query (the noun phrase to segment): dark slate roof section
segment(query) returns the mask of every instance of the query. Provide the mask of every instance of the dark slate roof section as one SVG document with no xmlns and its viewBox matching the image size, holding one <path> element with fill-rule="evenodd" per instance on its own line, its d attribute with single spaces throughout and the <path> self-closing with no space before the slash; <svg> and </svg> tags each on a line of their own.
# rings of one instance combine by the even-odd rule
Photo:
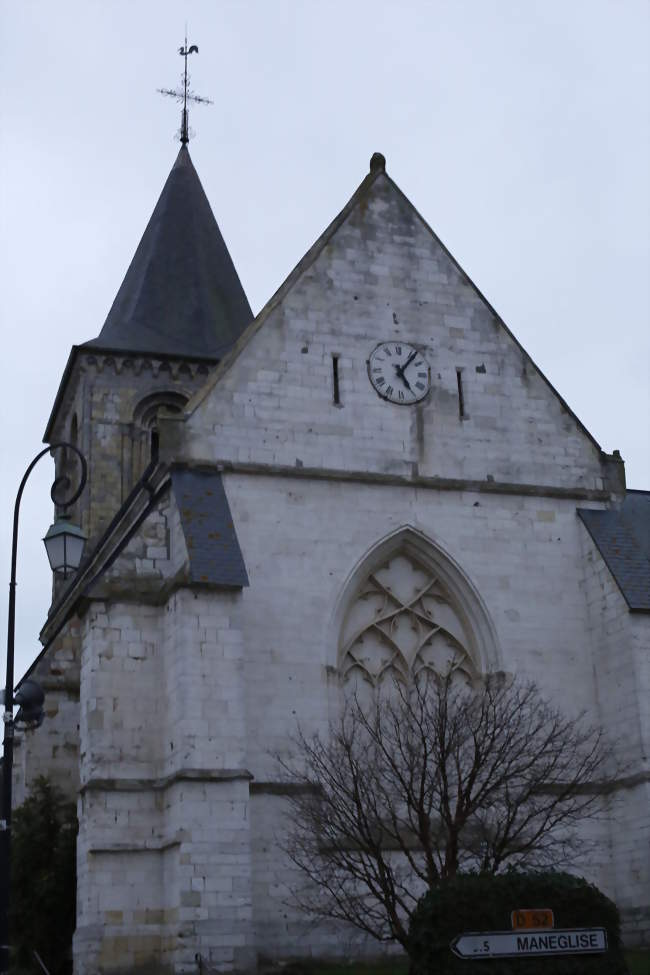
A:
<svg viewBox="0 0 650 975">
<path fill-rule="evenodd" d="M 635 538 L 646 558 L 650 561 L 650 491 L 628 490 L 621 511 L 621 516 L 635 534 Z"/>
<path fill-rule="evenodd" d="M 220 473 L 212 471 L 201 471 L 174 467 L 171 476 L 173 493 L 180 513 L 181 525 L 185 537 L 190 563 L 190 582 L 221 587 L 238 588 L 250 585 Z"/>
<path fill-rule="evenodd" d="M 588 530 L 631 610 L 640 611 L 650 611 L 650 492 L 628 491 L 620 508 L 616 510 L 598 510 L 578 509 L 578 514 Z"/>
<path fill-rule="evenodd" d="M 250 306 L 187 149 L 184 145 L 179 153 L 99 336 L 84 346 L 121 351 L 218 359 L 229 349 L 253 318 Z"/>
</svg>

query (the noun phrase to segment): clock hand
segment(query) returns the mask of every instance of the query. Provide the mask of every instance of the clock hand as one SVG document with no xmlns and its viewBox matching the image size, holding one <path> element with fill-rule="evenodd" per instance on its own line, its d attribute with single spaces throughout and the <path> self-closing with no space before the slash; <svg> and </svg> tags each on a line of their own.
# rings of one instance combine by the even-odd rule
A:
<svg viewBox="0 0 650 975">
<path fill-rule="evenodd" d="M 403 373 L 417 355 L 418 354 L 417 350 L 414 350 L 409 357 L 405 363 L 403 367 L 400 367 Z"/>
<path fill-rule="evenodd" d="M 409 383 L 404 374 L 404 367 L 400 367 L 398 364 L 394 363 L 394 366 L 397 374 L 407 389 L 412 392 L 411 387 Z"/>
</svg>

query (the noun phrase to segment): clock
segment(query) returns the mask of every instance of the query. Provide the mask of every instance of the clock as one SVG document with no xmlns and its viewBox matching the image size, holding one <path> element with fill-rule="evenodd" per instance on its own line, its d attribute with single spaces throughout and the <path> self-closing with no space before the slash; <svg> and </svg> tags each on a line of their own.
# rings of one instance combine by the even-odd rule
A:
<svg viewBox="0 0 650 975">
<path fill-rule="evenodd" d="M 407 343 L 398 341 L 381 342 L 373 351 L 368 361 L 368 373 L 371 383 L 379 396 L 393 403 L 407 405 L 421 401 L 427 394 L 430 387 L 430 367 L 424 356 L 413 346 Z"/>
</svg>

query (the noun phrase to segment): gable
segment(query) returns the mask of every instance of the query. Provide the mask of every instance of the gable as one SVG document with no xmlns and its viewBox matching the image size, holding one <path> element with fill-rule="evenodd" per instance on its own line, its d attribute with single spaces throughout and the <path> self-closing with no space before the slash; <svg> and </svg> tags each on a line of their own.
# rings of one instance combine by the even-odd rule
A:
<svg viewBox="0 0 650 975">
<path fill-rule="evenodd" d="M 351 471 L 592 490 L 603 489 L 605 476 L 603 452 L 543 376 L 411 204 L 382 169 L 376 168 L 249 328 L 189 407 L 182 430 L 168 431 L 170 450 L 190 459 L 265 463 Z M 425 356 L 431 370 L 431 390 L 421 403 L 407 407 L 380 399 L 368 380 L 368 360 L 377 344 L 388 341 L 408 342 Z"/>
</svg>

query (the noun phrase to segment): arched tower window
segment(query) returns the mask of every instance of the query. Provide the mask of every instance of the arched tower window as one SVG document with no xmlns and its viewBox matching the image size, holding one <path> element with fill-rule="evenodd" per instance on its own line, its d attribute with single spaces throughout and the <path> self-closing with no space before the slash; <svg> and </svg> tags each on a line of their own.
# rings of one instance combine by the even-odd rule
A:
<svg viewBox="0 0 650 975">
<path fill-rule="evenodd" d="M 148 396 L 141 400 L 134 410 L 133 423 L 133 481 L 137 480 L 143 473 L 150 460 L 158 458 L 158 418 L 161 410 L 172 413 L 181 413 L 188 400 L 188 396 L 176 391 L 162 391 Z"/>
<path fill-rule="evenodd" d="M 376 687 L 388 678 L 407 682 L 428 675 L 446 676 L 450 673 L 471 684 L 483 669 L 496 669 L 497 655 L 493 632 L 486 613 L 473 589 L 459 569 L 439 548 L 412 529 L 403 529 L 376 547 L 353 574 L 344 603 L 339 643 L 339 672 L 344 683 L 361 681 Z"/>
</svg>

